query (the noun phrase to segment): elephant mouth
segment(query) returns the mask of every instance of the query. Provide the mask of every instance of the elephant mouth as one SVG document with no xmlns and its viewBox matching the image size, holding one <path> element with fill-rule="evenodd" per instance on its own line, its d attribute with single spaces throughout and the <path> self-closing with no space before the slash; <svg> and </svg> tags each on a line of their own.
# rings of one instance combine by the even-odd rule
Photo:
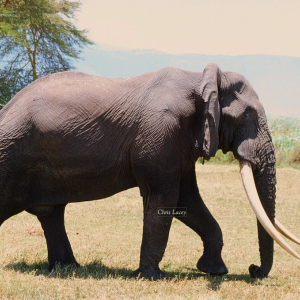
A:
<svg viewBox="0 0 300 300">
<path fill-rule="evenodd" d="M 291 233 L 275 218 L 274 226 L 268 217 L 262 205 L 256 189 L 256 187 L 253 176 L 251 165 L 248 161 L 240 160 L 240 170 L 243 183 L 246 194 L 252 208 L 255 213 L 257 218 L 261 224 L 271 237 L 284 249 L 289 253 L 300 260 L 300 257 L 285 241 L 280 234 L 280 233 L 292 241 L 300 245 L 300 240 Z"/>
</svg>

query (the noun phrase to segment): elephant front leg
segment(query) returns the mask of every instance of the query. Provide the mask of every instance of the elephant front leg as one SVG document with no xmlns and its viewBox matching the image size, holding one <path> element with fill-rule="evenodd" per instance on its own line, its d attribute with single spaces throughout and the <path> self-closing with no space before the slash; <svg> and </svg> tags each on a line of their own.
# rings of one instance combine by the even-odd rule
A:
<svg viewBox="0 0 300 300">
<path fill-rule="evenodd" d="M 170 199 L 170 201 L 166 201 L 163 196 L 151 196 L 146 199 L 144 196 L 144 218 L 143 235 L 140 258 L 140 266 L 133 274 L 133 276 L 139 276 L 147 279 L 154 280 L 163 279 L 168 278 L 167 274 L 160 270 L 159 264 L 164 254 L 169 235 L 170 228 L 172 221 L 172 216 L 161 216 L 158 212 L 160 208 L 167 207 L 176 207 L 177 203 L 178 195 Z"/>
<path fill-rule="evenodd" d="M 221 254 L 223 243 L 223 239 L 221 230 L 218 224 L 204 203 L 201 197 L 197 186 L 195 170 L 193 169 L 183 176 L 181 181 L 179 197 L 178 203 L 178 207 L 187 207 L 187 217 L 176 217 L 181 221 L 196 232 L 201 238 L 203 242 L 204 249 L 202 257 L 198 260 L 197 267 L 200 271 L 213 275 L 220 275 L 227 274 L 228 270 L 222 259 Z"/>
</svg>

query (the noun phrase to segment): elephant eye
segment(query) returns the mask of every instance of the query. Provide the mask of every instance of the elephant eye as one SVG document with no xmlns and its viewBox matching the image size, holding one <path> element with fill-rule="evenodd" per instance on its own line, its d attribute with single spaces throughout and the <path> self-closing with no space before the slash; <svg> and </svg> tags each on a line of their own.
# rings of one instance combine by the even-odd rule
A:
<svg viewBox="0 0 300 300">
<path fill-rule="evenodd" d="M 245 111 L 243 114 L 244 118 L 248 120 L 250 116 L 250 115 L 249 111 Z"/>
</svg>

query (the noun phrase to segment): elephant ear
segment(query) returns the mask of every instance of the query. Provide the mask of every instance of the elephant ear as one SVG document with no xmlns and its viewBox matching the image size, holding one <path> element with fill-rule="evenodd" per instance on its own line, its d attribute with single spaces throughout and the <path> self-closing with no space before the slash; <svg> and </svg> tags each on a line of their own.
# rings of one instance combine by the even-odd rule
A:
<svg viewBox="0 0 300 300">
<path fill-rule="evenodd" d="M 204 71 L 200 88 L 200 94 L 206 104 L 206 109 L 204 117 L 204 129 L 203 152 L 203 158 L 208 160 L 215 155 L 218 149 L 219 141 L 219 129 L 220 113 L 219 94 L 219 90 L 221 83 L 221 78 L 222 72 L 216 64 L 211 63 L 206 66 Z"/>
</svg>

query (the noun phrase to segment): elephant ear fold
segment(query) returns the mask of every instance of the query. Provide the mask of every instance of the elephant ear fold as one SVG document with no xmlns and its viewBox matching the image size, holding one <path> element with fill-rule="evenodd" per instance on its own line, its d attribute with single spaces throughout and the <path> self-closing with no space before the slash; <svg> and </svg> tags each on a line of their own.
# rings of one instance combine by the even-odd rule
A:
<svg viewBox="0 0 300 300">
<path fill-rule="evenodd" d="M 216 64 L 211 63 L 206 66 L 204 71 L 200 88 L 200 94 L 206 104 L 206 109 L 204 117 L 204 129 L 203 152 L 203 158 L 208 160 L 215 155 L 218 149 L 219 141 L 219 128 L 220 114 L 219 93 L 219 89 L 221 85 L 221 78 L 222 72 Z"/>
</svg>

